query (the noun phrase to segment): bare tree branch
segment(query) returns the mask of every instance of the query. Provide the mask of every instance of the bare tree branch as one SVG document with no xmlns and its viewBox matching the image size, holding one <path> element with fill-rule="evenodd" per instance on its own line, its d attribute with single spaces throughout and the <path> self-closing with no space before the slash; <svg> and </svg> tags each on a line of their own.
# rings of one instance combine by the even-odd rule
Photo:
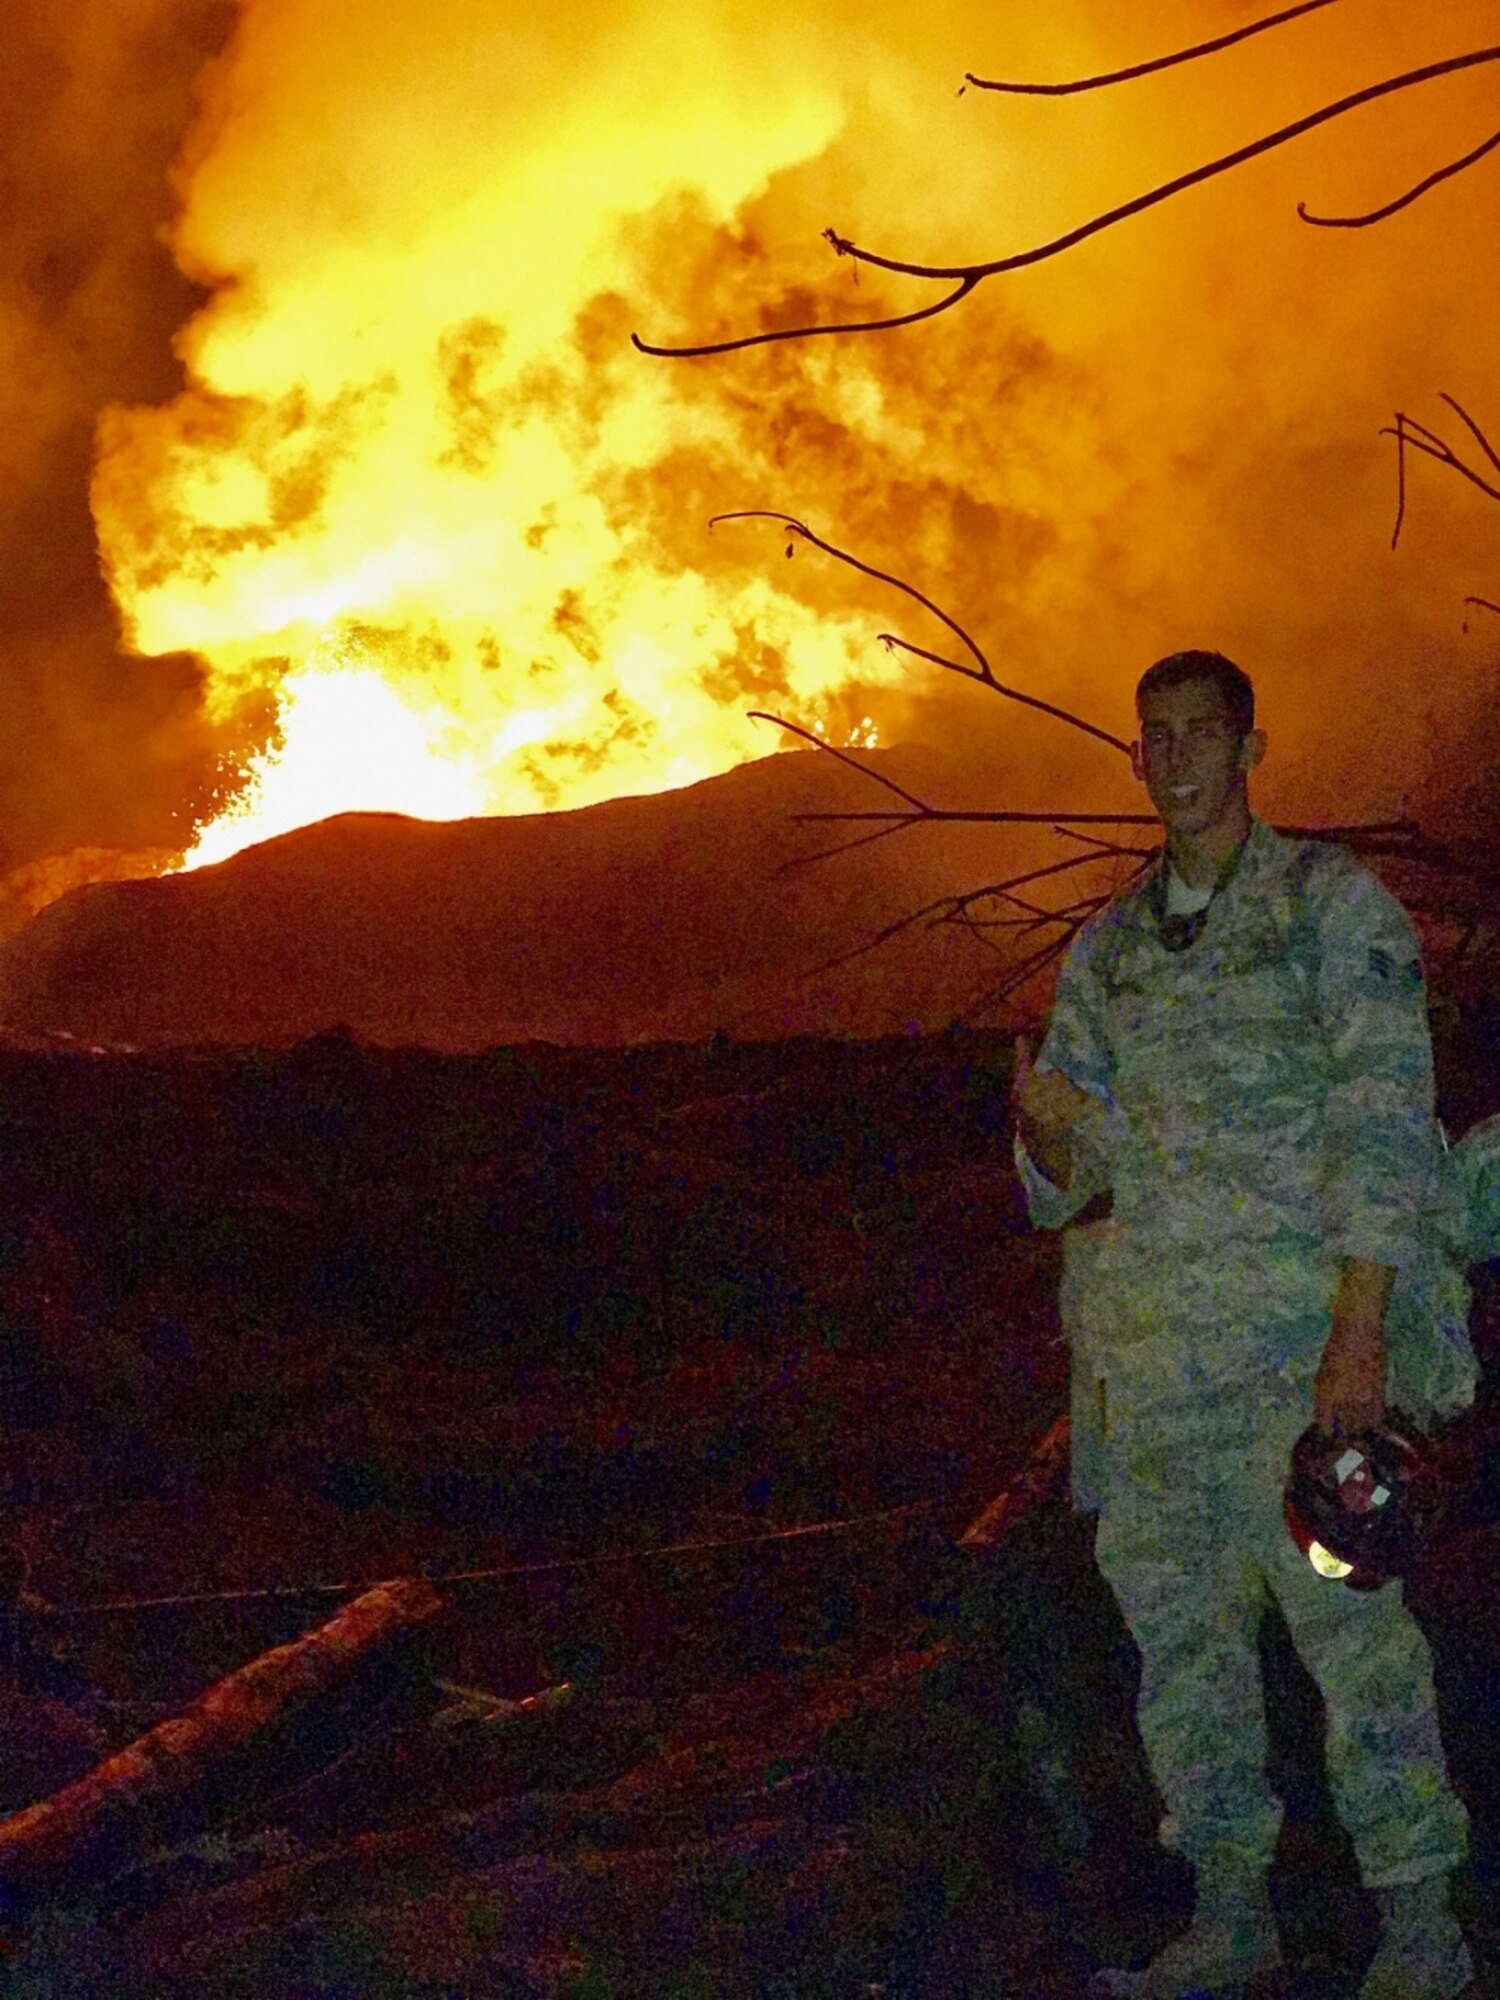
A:
<svg viewBox="0 0 1500 2000">
<path fill-rule="evenodd" d="M 996 926 L 975 918 L 967 908 L 959 907 L 944 917 L 933 921 L 951 923 L 962 929 L 977 943 L 1000 957 L 1010 957 L 1008 947 L 985 934 Z M 1020 919 L 1013 920 L 1018 933 L 1034 932 L 1053 924 L 1063 924 L 1065 933 L 1065 942 L 1070 941 L 1078 926 L 1071 916 L 1038 911 Z"/>
<path fill-rule="evenodd" d="M 1033 883 L 1124 859 L 1135 862 L 1126 882 L 1136 881 L 1156 861 L 1161 849 L 1125 845 L 1118 837 L 1125 827 L 1160 827 L 1153 813 L 939 809 L 813 729 L 766 711 L 753 711 L 753 719 L 770 722 L 882 786 L 900 805 L 874 810 L 808 811 L 791 814 L 794 823 L 859 825 L 868 829 L 853 839 L 793 859 L 783 867 L 805 866 L 889 837 L 917 824 L 1045 825 L 1086 850 L 973 889 L 935 899 L 889 923 L 868 938 L 810 968 L 807 977 L 818 976 L 858 959 L 918 926 L 954 925 L 1009 963 L 1007 974 L 960 1021 L 1005 1002 L 1065 951 L 1085 921 L 1113 898 L 1113 889 L 1049 910 L 1017 892 Z M 1127 746 L 1082 718 L 999 684 L 978 641 L 942 606 L 902 578 L 874 567 L 822 538 L 798 518 L 779 510 L 745 510 L 713 519 L 765 519 L 865 576 L 892 586 L 925 609 L 960 640 L 973 666 L 885 632 L 882 642 L 1050 714 L 1124 751 Z M 1286 837 L 1336 840 L 1367 854 L 1443 866 L 1446 858 L 1422 838 L 1414 822 L 1404 819 L 1330 827 L 1277 827 Z M 1457 458 L 1437 433 L 1400 414 L 1397 441 L 1452 463 Z M 1452 397 L 1445 397 L 1491 459 L 1495 454 L 1479 425 Z M 1015 944 L 1037 931 L 1060 932 L 1015 960 Z M 1019 915 L 985 915 L 985 906 L 1007 904 Z M 1092 825 L 1111 828 L 1112 840 L 1082 830 Z"/>
<path fill-rule="evenodd" d="M 1188 62 L 1221 50 L 1330 4 L 1334 0 L 1300 0 L 1300 4 L 1209 40 L 1173 53 L 1105 74 L 1059 83 L 1027 83 L 983 79 L 969 71 L 965 73 L 965 84 L 984 90 L 1013 94 L 1059 96 L 1080 93 L 1127 81 Z"/>
<path fill-rule="evenodd" d="M 1060 821 L 1078 825 L 1127 825 L 1156 826 L 1160 823 L 1156 815 L 1126 815 L 1115 812 L 1004 811 L 926 808 L 918 814 L 902 815 L 891 812 L 858 812 L 810 811 L 793 814 L 790 818 L 800 823 L 865 822 L 899 820 L 909 824 L 918 819 L 930 823 L 1021 824 L 1054 825 Z"/>
<path fill-rule="evenodd" d="M 993 1008 L 1000 1007 L 1065 953 L 1072 941 L 1073 933 L 1069 932 L 1058 938 L 1048 941 L 1012 967 L 1004 979 L 956 1017 L 950 1026 L 966 1026 Z"/>
<path fill-rule="evenodd" d="M 933 599 L 900 577 L 878 569 L 817 535 L 799 518 L 778 510 L 756 509 L 725 513 L 711 517 L 710 528 L 723 521 L 764 519 L 780 523 L 789 533 L 861 574 L 888 585 L 908 596 L 954 633 L 976 664 L 972 668 L 886 631 L 878 634 L 878 641 L 889 649 L 898 649 L 985 686 L 1001 696 L 1050 715 L 1128 755 L 1130 745 L 1070 711 L 1001 683 L 976 639 Z"/>
<path fill-rule="evenodd" d="M 894 819 L 891 823 L 847 841 L 808 853 L 793 856 L 780 863 L 775 872 L 779 874 L 791 873 L 839 855 L 853 851 L 900 833 L 910 821 L 906 819 Z"/>
<path fill-rule="evenodd" d="M 894 921 L 858 944 L 832 956 L 809 969 L 805 977 L 813 977 L 851 962 L 865 955 L 932 916 L 933 912 L 947 907 L 953 899 L 945 896 L 927 904 Z"/>
<path fill-rule="evenodd" d="M 980 281 L 979 275 L 966 274 L 948 295 L 929 305 L 878 319 L 843 322 L 811 327 L 771 330 L 730 340 L 690 346 L 670 346 L 647 342 L 634 332 L 630 335 L 632 345 L 642 354 L 660 358 L 689 359 L 706 357 L 818 334 L 870 333 L 884 331 L 916 324 L 945 312 L 960 302 Z M 823 236 L 838 249 L 838 239 L 830 229 Z"/>
<path fill-rule="evenodd" d="M 1098 233 L 1286 143 L 1323 124 L 1391 93 L 1417 87 L 1440 77 L 1500 59 L 1500 46 L 1491 46 L 1404 72 L 1338 99 L 1215 160 L 1176 177 L 1042 245 L 999 259 L 968 265 L 931 265 L 885 258 L 826 231 L 838 251 L 875 269 L 936 280 L 972 276 L 978 280 L 1045 260 Z"/>
<path fill-rule="evenodd" d="M 990 671 L 987 659 L 977 642 L 950 614 L 914 586 L 894 574 L 882 571 L 820 537 L 799 518 L 778 510 L 749 509 L 728 512 L 710 517 L 710 530 L 720 522 L 747 519 L 763 519 L 779 522 L 792 534 L 861 574 L 897 589 L 927 610 L 955 635 L 974 660 L 981 673 L 988 676 Z"/>
<path fill-rule="evenodd" d="M 1397 546 L 1404 521 L 1406 501 L 1406 479 L 1405 456 L 1408 449 L 1419 451 L 1458 472 L 1491 498 L 1500 500 L 1500 489 L 1466 463 L 1440 435 L 1403 412 L 1397 411 L 1395 426 L 1384 426 L 1380 434 L 1395 436 L 1397 443 L 1398 480 L 1397 512 L 1391 540 L 1391 547 Z M 1442 399 L 1452 407 L 1472 433 L 1490 461 L 1500 470 L 1500 458 L 1476 420 L 1452 397 L 1444 392 Z"/>
<path fill-rule="evenodd" d="M 894 634 L 883 632 L 878 635 L 881 643 L 892 649 L 899 649 L 987 686 L 1000 695 L 1058 719 L 1107 744 L 1128 757 L 1131 753 L 1129 744 L 1072 712 L 1038 697 L 1027 694 L 1000 682 L 988 668 L 981 672 L 976 672 Z"/>
<path fill-rule="evenodd" d="M 838 255 L 889 273 L 952 284 L 953 290 L 938 302 L 877 320 L 824 325 L 802 325 L 686 347 L 649 344 L 633 333 L 631 342 L 642 352 L 669 358 L 704 357 L 764 344 L 838 333 L 883 331 L 929 319 L 952 308 L 988 278 L 1050 259 L 1094 236 L 1369 103 L 1455 73 L 1500 60 L 1500 46 L 1489 46 L 1406 71 L 1347 95 L 1195 169 L 1175 177 L 1053 239 L 1005 257 L 963 265 L 940 265 L 885 257 L 860 246 L 831 228 L 823 233 Z"/>
<path fill-rule="evenodd" d="M 1440 392 L 1440 399 L 1448 403 L 1472 433 L 1492 465 L 1500 472 L 1500 456 L 1472 415 L 1460 405 L 1456 399 L 1446 392 Z"/>
<path fill-rule="evenodd" d="M 1143 851 L 1128 848 L 1104 840 L 1098 836 L 1078 831 L 1069 825 L 1059 823 L 1053 828 L 1059 835 L 1081 842 L 1101 851 L 1117 855 L 1133 854 Z"/>
<path fill-rule="evenodd" d="M 1324 228 L 1362 228 L 1382 221 L 1413 203 L 1435 186 L 1474 165 L 1500 144 L 1499 130 L 1464 156 L 1432 172 L 1404 193 L 1375 210 L 1352 216 L 1328 216 L 1311 213 L 1303 202 L 1297 203 L 1297 213 L 1304 222 Z"/>
<path fill-rule="evenodd" d="M 766 721 L 772 723 L 872 779 L 905 801 L 912 810 L 911 815 L 864 815 L 860 817 L 900 818 L 932 816 L 931 809 L 891 778 L 862 763 L 849 752 L 829 743 L 814 731 L 769 712 L 749 711 L 749 719 Z M 805 815 L 793 815 L 799 819 Z"/>
<path fill-rule="evenodd" d="M 810 976 L 830 970 L 863 956 L 905 931 L 926 920 L 929 925 L 951 920 L 951 914 L 956 908 L 998 896 L 1012 896 L 1013 891 L 1032 882 L 1087 866 L 1098 865 L 1124 850 L 1110 849 L 1106 851 L 1070 856 L 1063 860 L 1031 869 L 1002 881 L 950 896 L 940 897 L 901 917 L 858 944 L 832 956 L 811 969 Z M 1034 914 L 1025 921 L 1032 924 L 1037 920 Z"/>
</svg>

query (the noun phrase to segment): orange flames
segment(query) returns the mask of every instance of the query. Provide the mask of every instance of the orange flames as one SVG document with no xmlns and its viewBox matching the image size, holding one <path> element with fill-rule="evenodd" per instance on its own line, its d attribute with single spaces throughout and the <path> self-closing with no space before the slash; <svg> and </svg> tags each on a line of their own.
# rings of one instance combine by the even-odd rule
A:
<svg viewBox="0 0 1500 2000">
<path fill-rule="evenodd" d="M 901 256 L 992 255 L 1071 222 L 1317 101 L 1435 51 L 1396 0 L 1345 24 L 1338 9 L 1199 72 L 1064 106 L 954 98 L 963 67 L 1055 74 L 1145 55 L 1224 25 L 1222 5 L 1186 0 L 1151 17 L 1117 0 L 1015 8 L 874 9 L 845 0 L 773 15 L 735 0 L 522 11 L 496 0 L 441 11 L 330 0 L 244 0 L 235 41 L 208 73 L 182 163 L 176 259 L 211 295 L 179 339 L 190 380 L 172 401 L 104 413 L 92 496 L 102 554 L 129 644 L 143 655 L 194 654 L 234 784 L 225 810 L 195 834 L 191 864 L 345 809 L 383 809 L 436 818 L 544 809 L 685 784 L 770 748 L 744 711 L 772 707 L 841 742 L 974 733 L 966 701 L 914 711 L 912 667 L 870 643 L 882 621 L 933 641 L 875 589 L 782 558 L 763 528 L 706 529 L 715 510 L 781 505 L 929 590 L 983 630 L 1013 677 L 1116 723 L 1133 668 L 1179 642 L 1241 651 L 1281 702 L 1295 754 L 1365 790 L 1411 786 L 1396 710 L 1475 682 L 1454 607 L 1484 582 L 1485 522 L 1432 477 L 1425 545 L 1396 560 L 1384 548 L 1391 469 L 1374 434 L 1396 403 L 1459 387 L 1500 426 L 1493 312 L 1472 280 L 1493 237 L 1494 173 L 1356 245 L 1301 231 L 1290 198 L 1386 193 L 1483 105 L 1483 77 L 1337 133 L 976 301 L 932 328 L 694 365 L 642 360 L 625 343 L 631 326 L 664 337 L 879 305 L 882 281 L 832 261 L 816 234 L 829 221 Z M 1448 54 L 1488 11 L 1473 0 L 1452 8 Z M 1367 713 L 1375 749 L 1326 748 Z M 1111 783 L 1097 761 L 1053 793 Z"/>
<path fill-rule="evenodd" d="M 183 338 L 193 383 L 167 408 L 113 410 L 102 424 L 94 496 L 101 546 L 131 643 L 146 655 L 187 650 L 207 663 L 209 710 L 230 741 L 248 727 L 241 790 L 192 848 L 195 863 L 344 809 L 389 809 L 436 819 L 566 805 L 685 784 L 770 747 L 744 715 L 743 688 L 764 689 L 805 723 L 870 739 L 857 688 L 901 672 L 868 646 L 868 621 L 817 616 L 743 564 L 733 580 L 663 555 L 630 505 L 626 482 L 651 478 L 702 421 L 669 371 L 637 364 L 608 378 L 576 341 L 578 310 L 625 269 L 619 226 L 685 180 L 722 216 L 787 163 L 823 148 L 841 119 L 836 97 L 771 60 L 746 18 L 664 26 L 651 12 L 601 16 L 579 42 L 515 31 L 508 8 L 478 7 L 437 47 L 421 12 L 375 30 L 365 8 L 248 6 L 237 43 L 210 83 L 189 166 L 177 255 L 219 290 Z"/>
</svg>

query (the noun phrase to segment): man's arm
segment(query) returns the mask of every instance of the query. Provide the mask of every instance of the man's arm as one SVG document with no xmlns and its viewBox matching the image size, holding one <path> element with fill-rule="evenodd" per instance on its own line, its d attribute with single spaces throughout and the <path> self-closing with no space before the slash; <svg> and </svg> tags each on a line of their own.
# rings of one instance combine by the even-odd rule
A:
<svg viewBox="0 0 1500 2000">
<path fill-rule="evenodd" d="M 1012 1095 L 1017 1137 L 1017 1158 L 1034 1224 L 1044 1228 L 1061 1228 L 1111 1184 L 1115 1157 L 1123 1132 L 1123 1117 L 1110 1100 L 1112 1065 L 1102 1025 L 1091 964 L 1094 935 L 1087 929 L 1071 949 L 1060 977 L 1046 1039 L 1034 1065 L 1027 1044 L 1018 1042 Z"/>
<path fill-rule="evenodd" d="M 1059 1190 L 1068 1190 L 1073 1172 L 1071 1134 L 1090 1106 L 1088 1094 L 1057 1070 L 1037 1070 L 1027 1038 L 1017 1037 L 1012 1098 L 1017 1133 L 1023 1148 L 1044 1176 Z"/>
<path fill-rule="evenodd" d="M 1332 1306 L 1332 1322 L 1315 1382 L 1315 1420 L 1324 1431 L 1350 1433 L 1379 1427 L 1385 1417 L 1387 1364 L 1384 1321 L 1395 1273 L 1392 1267 L 1356 1258 L 1342 1258 Z"/>
</svg>

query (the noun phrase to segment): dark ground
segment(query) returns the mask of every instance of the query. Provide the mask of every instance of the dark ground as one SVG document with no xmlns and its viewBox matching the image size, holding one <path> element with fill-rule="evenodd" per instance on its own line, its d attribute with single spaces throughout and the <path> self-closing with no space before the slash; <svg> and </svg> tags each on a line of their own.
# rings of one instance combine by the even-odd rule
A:
<svg viewBox="0 0 1500 2000">
<path fill-rule="evenodd" d="M 27 1576 L 0 1677 L 0 1804 L 12 1810 L 58 1786 L 243 1662 L 326 1618 L 339 1599 L 307 1585 L 567 1562 L 913 1509 L 849 1532 L 455 1582 L 425 1643 L 234 1771 L 114 1883 L 14 1916 L 8 1991 L 40 1995 L 622 1995 L 1067 1994 L 1150 1878 L 1152 1810 L 1128 1720 L 1134 1660 L 1073 1518 L 1044 1502 L 991 1554 L 959 1551 L 953 1537 L 1008 1480 L 1066 1401 L 1053 1309 L 1056 1244 L 1026 1229 L 1004 1139 L 1005 1044 L 982 1036 L 572 1051 L 538 1044 L 463 1058 L 367 1049 L 336 1033 L 288 1050 L 121 1056 L 15 1049 L 0 1057 L 0 1535 Z M 1428 1591 L 1456 1769 L 1482 1829 L 1495 1827 L 1500 1603 L 1483 1537 Z M 1325 1908 L 1338 1865 L 1316 1784 L 1287 1758 L 1289 1883 L 1317 1881 Z M 1485 1036 L 1450 1045 L 1447 1093 L 1457 1127 L 1494 1106 Z M 1133 1891 L 1088 1899 L 1091 1855 L 1131 1856 Z M 502 1705 L 568 1683 L 568 1691 L 518 1713 Z"/>
</svg>

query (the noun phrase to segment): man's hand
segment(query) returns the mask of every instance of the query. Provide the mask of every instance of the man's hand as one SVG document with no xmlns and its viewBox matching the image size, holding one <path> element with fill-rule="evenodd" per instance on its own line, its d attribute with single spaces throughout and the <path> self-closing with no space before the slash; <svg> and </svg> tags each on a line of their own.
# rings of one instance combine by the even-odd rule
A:
<svg viewBox="0 0 1500 2000">
<path fill-rule="evenodd" d="M 1332 1324 L 1314 1385 L 1314 1415 L 1319 1428 L 1333 1435 L 1348 1435 L 1380 1427 L 1387 1416 L 1386 1391 L 1387 1361 L 1383 1318 L 1394 1275 L 1389 1268 L 1355 1259 L 1344 1259 L 1333 1303 Z"/>
<path fill-rule="evenodd" d="M 1069 1135 L 1091 1103 L 1090 1095 L 1059 1072 L 1036 1070 L 1029 1041 L 1023 1035 L 1016 1040 L 1011 1102 L 1018 1132 L 1029 1155 L 1049 1181 L 1062 1190 L 1068 1186 L 1072 1170 Z"/>
</svg>

